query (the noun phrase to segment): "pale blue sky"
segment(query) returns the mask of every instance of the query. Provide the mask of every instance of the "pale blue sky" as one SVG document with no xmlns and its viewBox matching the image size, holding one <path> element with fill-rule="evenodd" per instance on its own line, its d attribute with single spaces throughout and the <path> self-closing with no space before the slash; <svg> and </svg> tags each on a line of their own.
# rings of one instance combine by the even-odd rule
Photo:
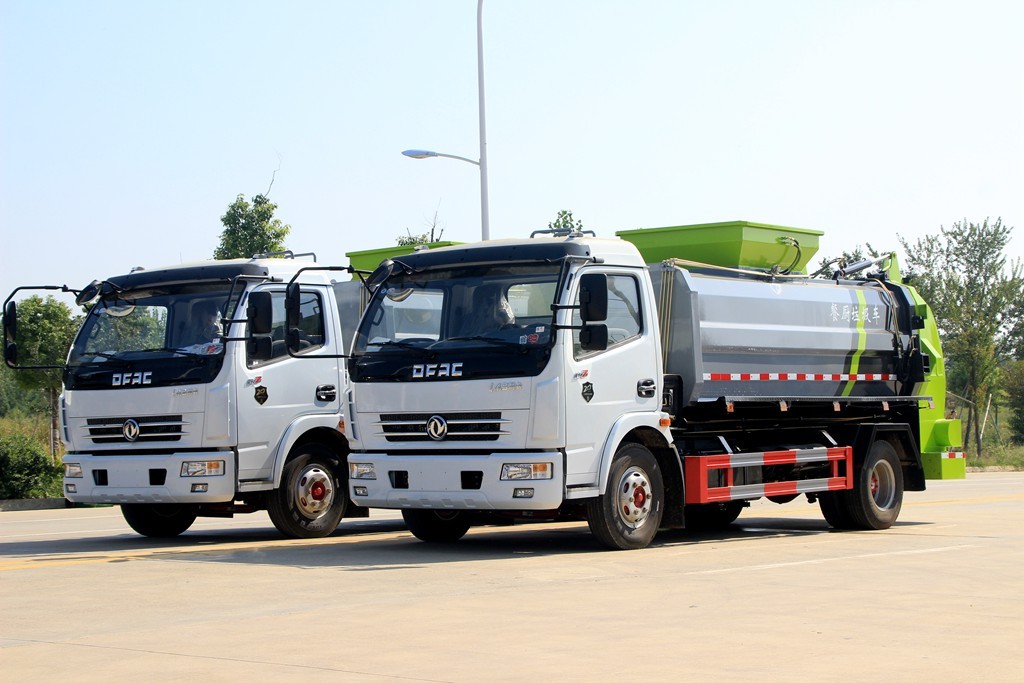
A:
<svg viewBox="0 0 1024 683">
<path fill-rule="evenodd" d="M 491 232 L 494 237 L 526 236 L 566 208 L 603 236 L 620 229 L 739 219 L 825 230 L 822 252 L 834 253 L 867 240 L 880 249 L 897 248 L 896 234 L 918 237 L 961 219 L 1001 218 L 1016 228 L 1010 254 L 1024 256 L 1024 4 L 1012 1 L 852 0 L 698 1 L 486 0 L 484 26 Z M 417 147 L 477 158 L 476 2 L 469 0 L 287 2 L 193 2 L 0 0 L 0 297 L 19 284 L 84 283 L 141 265 L 149 267 L 210 257 L 219 239 L 221 215 L 236 195 L 262 193 L 279 167 L 271 194 L 281 219 L 292 225 L 289 248 L 317 252 L 321 262 L 346 263 L 344 252 L 392 245 L 399 234 L 425 232 L 436 210 L 446 240 L 479 239 L 479 177 L 475 166 L 447 159 L 410 160 L 399 151 Z"/>
</svg>

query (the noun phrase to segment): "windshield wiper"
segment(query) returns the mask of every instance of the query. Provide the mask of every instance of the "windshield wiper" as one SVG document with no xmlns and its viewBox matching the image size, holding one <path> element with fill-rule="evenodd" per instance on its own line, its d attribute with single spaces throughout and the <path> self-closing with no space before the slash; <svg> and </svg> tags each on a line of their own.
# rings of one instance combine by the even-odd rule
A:
<svg viewBox="0 0 1024 683">
<path fill-rule="evenodd" d="M 484 335 L 473 335 L 471 336 L 464 336 L 450 337 L 437 341 L 434 345 L 447 342 L 464 341 L 481 341 L 504 346 L 513 346 L 517 347 L 521 345 L 517 342 L 502 338 Z"/>
<path fill-rule="evenodd" d="M 127 360 L 115 354 L 98 351 L 85 351 L 78 355 L 78 359 L 80 363 L 91 362 L 95 362 L 95 357 L 100 357 L 108 360 L 115 361 L 123 365 L 127 363 Z M 84 361 L 86 357 L 90 358 L 90 361 Z"/>
<path fill-rule="evenodd" d="M 163 348 L 140 349 L 131 353 L 144 353 L 148 354 L 153 353 L 171 353 L 182 356 L 198 359 L 206 359 L 217 354 L 199 354 L 178 349 L 165 347 Z"/>
<path fill-rule="evenodd" d="M 392 346 L 404 349 L 409 349 L 419 351 L 425 353 L 429 353 L 429 349 L 412 340 L 387 340 L 383 341 L 368 342 L 366 347 L 373 346 L 377 346 L 381 347 Z M 420 341 L 434 341 L 432 340 L 424 339 Z"/>
</svg>

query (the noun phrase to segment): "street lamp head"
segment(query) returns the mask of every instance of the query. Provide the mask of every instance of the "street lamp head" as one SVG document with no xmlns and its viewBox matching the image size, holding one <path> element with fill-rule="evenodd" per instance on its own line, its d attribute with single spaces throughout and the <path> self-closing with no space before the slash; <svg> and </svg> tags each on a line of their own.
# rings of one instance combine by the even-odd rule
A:
<svg viewBox="0 0 1024 683">
<path fill-rule="evenodd" d="M 437 157 L 438 153 L 432 151 L 415 149 L 402 151 L 402 154 L 408 157 L 416 159 L 420 159 L 432 157 Z"/>
</svg>

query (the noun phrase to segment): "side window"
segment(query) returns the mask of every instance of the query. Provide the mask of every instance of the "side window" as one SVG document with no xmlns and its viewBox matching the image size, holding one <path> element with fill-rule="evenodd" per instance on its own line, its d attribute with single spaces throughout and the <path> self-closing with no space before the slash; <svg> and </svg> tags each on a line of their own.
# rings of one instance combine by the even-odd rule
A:
<svg viewBox="0 0 1024 683">
<path fill-rule="evenodd" d="M 321 296 L 317 293 L 302 291 L 300 299 L 300 316 L 298 324 L 300 347 L 297 353 L 304 353 L 322 347 L 325 341 L 323 308 Z M 276 290 L 272 295 L 273 316 L 271 333 L 273 354 L 269 360 L 259 361 L 247 358 L 248 368 L 267 364 L 289 356 L 286 341 L 287 328 L 285 306 L 285 292 Z"/>
<path fill-rule="evenodd" d="M 610 274 L 607 277 L 609 298 L 608 305 L 608 316 L 605 322 L 608 328 L 609 349 L 639 336 L 643 329 L 640 308 L 640 300 L 639 283 L 634 276 Z M 580 347 L 579 337 L 580 329 L 573 329 L 574 358 L 578 359 L 586 355 L 591 355 L 595 352 L 584 352 Z M 575 328 L 582 324 L 578 309 L 573 311 L 572 324 Z M 578 294 L 575 304 L 579 305 Z"/>
</svg>

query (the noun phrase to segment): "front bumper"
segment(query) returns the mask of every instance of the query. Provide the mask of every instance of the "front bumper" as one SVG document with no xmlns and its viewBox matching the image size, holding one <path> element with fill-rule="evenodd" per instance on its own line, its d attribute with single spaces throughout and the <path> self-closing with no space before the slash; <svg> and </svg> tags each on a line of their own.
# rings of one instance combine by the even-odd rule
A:
<svg viewBox="0 0 1024 683">
<path fill-rule="evenodd" d="M 154 455 L 119 455 L 67 454 L 62 459 L 65 465 L 76 464 L 81 467 L 82 477 L 63 477 L 64 495 L 68 500 L 79 503 L 140 504 L 165 503 L 211 503 L 232 501 L 235 495 L 236 467 L 234 453 L 230 451 L 208 451 Z M 181 476 L 183 462 L 223 461 L 223 475 Z"/>
<path fill-rule="evenodd" d="M 524 453 L 506 452 L 478 455 L 400 454 L 377 454 L 349 453 L 348 460 L 350 464 L 372 465 L 376 479 L 349 478 L 349 492 L 352 501 L 359 506 L 397 509 L 408 508 L 470 510 L 554 510 L 564 501 L 564 455 L 557 451 Z M 501 480 L 502 466 L 509 463 L 524 464 L 550 464 L 551 479 Z M 522 497 L 523 489 L 532 489 L 529 497 Z M 521 497 L 515 496 L 518 488 Z"/>
</svg>

